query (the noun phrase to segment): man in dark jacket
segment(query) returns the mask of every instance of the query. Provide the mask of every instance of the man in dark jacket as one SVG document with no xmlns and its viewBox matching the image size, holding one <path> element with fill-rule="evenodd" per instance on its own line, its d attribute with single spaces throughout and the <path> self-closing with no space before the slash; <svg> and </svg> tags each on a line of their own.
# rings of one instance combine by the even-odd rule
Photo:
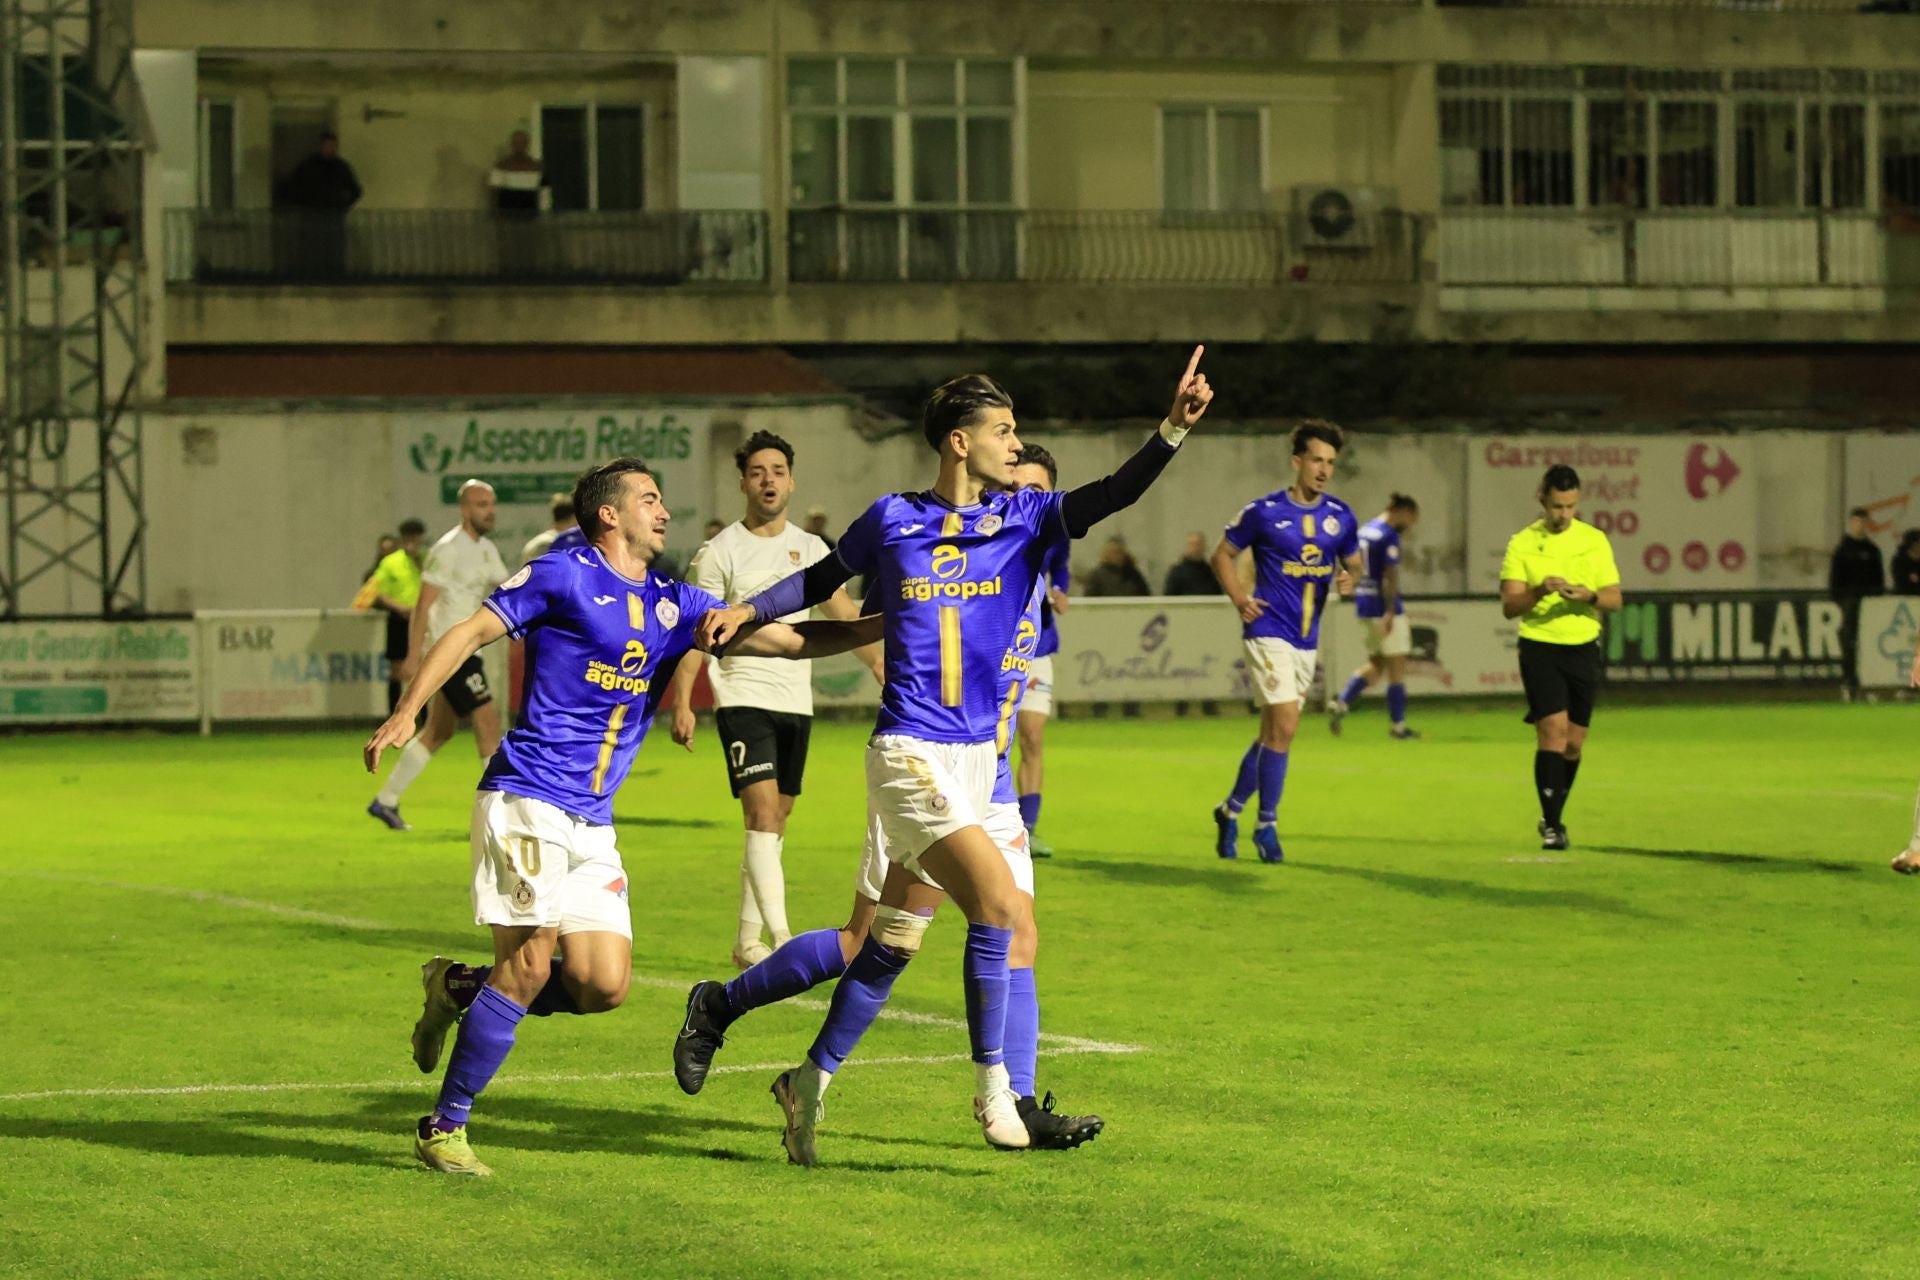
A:
<svg viewBox="0 0 1920 1280">
<path fill-rule="evenodd" d="M 1891 593 L 1898 595 L 1920 595 L 1920 528 L 1906 529 L 1890 563 Z"/>
<path fill-rule="evenodd" d="M 283 268 L 318 277 L 336 277 L 344 273 L 346 252 L 345 216 L 364 193 L 351 166 L 338 155 L 338 137 L 330 131 L 322 134 L 317 149 L 289 172 L 279 185 L 277 205 L 294 212 L 282 215 L 297 229 L 296 243 L 305 249 L 298 260 L 283 264 Z"/>
<path fill-rule="evenodd" d="M 1884 594 L 1885 574 L 1881 551 L 1869 535 L 1869 513 L 1865 507 L 1856 507 L 1849 513 L 1846 533 L 1833 553 L 1830 565 L 1829 586 L 1831 597 L 1842 606 L 1843 614 L 1841 642 L 1844 677 L 1843 697 L 1850 698 L 1858 686 L 1856 652 L 1860 602 L 1864 597 Z"/>
<path fill-rule="evenodd" d="M 1220 594 L 1220 588 L 1207 559 L 1207 549 L 1204 536 L 1201 532 L 1192 532 L 1187 535 L 1182 558 L 1168 570 L 1162 594 L 1169 596 L 1202 595 L 1214 596 Z"/>
<path fill-rule="evenodd" d="M 1108 540 L 1103 549 L 1100 562 L 1084 579 L 1083 594 L 1092 597 L 1137 597 L 1151 595 L 1151 590 L 1122 538 L 1115 537 Z"/>
</svg>

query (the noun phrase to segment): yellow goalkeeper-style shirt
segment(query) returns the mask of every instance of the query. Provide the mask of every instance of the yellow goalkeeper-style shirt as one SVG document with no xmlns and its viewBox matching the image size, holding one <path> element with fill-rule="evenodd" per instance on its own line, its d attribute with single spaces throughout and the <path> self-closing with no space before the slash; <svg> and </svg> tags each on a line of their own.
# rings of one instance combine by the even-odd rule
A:
<svg viewBox="0 0 1920 1280">
<path fill-rule="evenodd" d="M 1560 576 L 1573 585 L 1598 590 L 1621 583 L 1609 540 L 1600 530 L 1575 518 L 1562 533 L 1549 533 L 1543 517 L 1511 537 L 1501 564 L 1500 578 L 1538 587 L 1547 577 Z M 1596 641 L 1602 628 L 1597 604 L 1570 600 L 1556 593 L 1546 595 L 1519 621 L 1520 638 L 1568 646 Z"/>
<path fill-rule="evenodd" d="M 377 596 L 386 595 L 410 610 L 416 605 L 422 590 L 422 569 L 420 563 L 404 549 L 398 549 L 381 560 L 376 569 L 371 582 Z"/>
</svg>

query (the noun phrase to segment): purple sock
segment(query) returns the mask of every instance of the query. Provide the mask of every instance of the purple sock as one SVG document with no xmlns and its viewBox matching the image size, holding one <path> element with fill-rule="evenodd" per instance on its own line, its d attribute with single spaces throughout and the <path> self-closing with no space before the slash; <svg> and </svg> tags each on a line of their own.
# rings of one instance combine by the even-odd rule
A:
<svg viewBox="0 0 1920 1280">
<path fill-rule="evenodd" d="M 970 922 L 964 952 L 963 964 L 968 1022 L 973 1062 L 983 1065 L 997 1065 L 1003 1062 L 1008 1000 L 1008 974 L 1007 957 L 1013 930 Z"/>
<path fill-rule="evenodd" d="M 839 930 L 823 929 L 796 935 L 765 959 L 749 968 L 725 984 L 725 993 L 733 1016 L 792 997 L 845 973 L 849 968 L 841 950 Z"/>
<path fill-rule="evenodd" d="M 907 964 L 909 957 L 895 952 L 869 936 L 834 990 L 827 1018 L 807 1055 L 816 1066 L 829 1073 L 836 1072 L 884 1007 L 894 981 Z"/>
<path fill-rule="evenodd" d="M 1260 803 L 1258 821 L 1263 824 L 1275 822 L 1283 790 L 1288 757 L 1288 752 L 1278 752 L 1260 748 L 1258 768 Z"/>
<path fill-rule="evenodd" d="M 580 1015 L 582 1011 L 564 984 L 562 959 L 556 956 L 552 961 L 549 980 L 527 1008 L 527 1015 L 546 1017 L 556 1013 Z M 492 965 L 472 967 L 456 965 L 448 974 L 446 984 L 448 991 L 463 1008 L 470 1007 L 492 972 Z"/>
<path fill-rule="evenodd" d="M 1259 755 L 1262 749 L 1257 741 L 1247 749 L 1240 763 L 1236 779 L 1231 792 L 1223 805 L 1229 812 L 1237 815 L 1257 788 L 1257 771 Z"/>
<path fill-rule="evenodd" d="M 1033 968 L 1009 968 L 1008 996 L 1005 1039 L 1005 1060 L 1014 1094 L 1021 1097 L 1034 1097 L 1040 1015 Z"/>
<path fill-rule="evenodd" d="M 1030 831 L 1037 827 L 1040 816 L 1042 795 L 1037 792 L 1030 794 L 1023 794 L 1018 797 L 1018 805 L 1023 825 Z"/>
<path fill-rule="evenodd" d="M 1341 695 L 1339 700 L 1350 708 L 1355 704 L 1367 687 L 1367 681 L 1359 675 L 1355 675 L 1350 679 Z M 1389 696 L 1391 696 L 1391 689 L 1399 686 L 1389 686 Z"/>
<path fill-rule="evenodd" d="M 513 1047 L 516 1029 L 527 1011 L 492 987 L 483 987 L 462 1020 L 435 1109 L 435 1123 L 456 1126 L 465 1125 L 475 1100 L 498 1071 Z"/>
<path fill-rule="evenodd" d="M 1396 726 L 1404 724 L 1406 717 L 1407 701 L 1406 686 L 1400 682 L 1387 685 L 1386 698 L 1392 724 Z"/>
</svg>

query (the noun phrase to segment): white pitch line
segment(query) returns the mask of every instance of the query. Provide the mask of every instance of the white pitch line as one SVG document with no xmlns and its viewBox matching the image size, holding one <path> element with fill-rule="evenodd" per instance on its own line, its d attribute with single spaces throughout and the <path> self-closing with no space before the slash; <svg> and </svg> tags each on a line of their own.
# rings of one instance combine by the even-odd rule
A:
<svg viewBox="0 0 1920 1280">
<path fill-rule="evenodd" d="M 21 874 L 28 878 L 147 894 L 156 894 L 181 898 L 353 930 L 378 930 L 390 927 L 382 923 L 355 917 L 343 916 L 301 908 L 174 886 L 144 884 L 43 872 L 28 871 Z"/>
<path fill-rule="evenodd" d="M 0 1094 L 0 1103 L 79 1098 L 141 1097 L 345 1091 L 424 1087 L 432 1083 L 432 1076 L 416 1076 L 408 1079 L 350 1082 L 211 1083 L 173 1086 L 125 1087 L 90 1087 Z M 618 1082 L 670 1078 L 674 1073 L 668 1070 L 587 1073 L 545 1073 L 496 1076 L 491 1085 Z M 943 1065 L 970 1061 L 970 1055 L 958 1053 L 942 1055 L 850 1058 L 849 1063 L 861 1068 L 913 1065 Z M 1047 1056 L 1145 1052 L 1140 1046 L 1108 1046 L 1095 1042 L 1084 1042 L 1044 1051 Z M 789 1061 L 715 1066 L 712 1075 L 783 1071 L 794 1065 Z"/>
</svg>

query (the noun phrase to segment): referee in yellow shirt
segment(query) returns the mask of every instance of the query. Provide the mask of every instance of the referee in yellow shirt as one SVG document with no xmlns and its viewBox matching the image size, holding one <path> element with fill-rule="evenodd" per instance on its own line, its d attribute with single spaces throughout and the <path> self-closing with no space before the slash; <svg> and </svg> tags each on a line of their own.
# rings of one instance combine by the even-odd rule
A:
<svg viewBox="0 0 1920 1280">
<path fill-rule="evenodd" d="M 1568 849 L 1568 833 L 1560 818 L 1577 773 L 1601 675 L 1601 615 L 1622 607 L 1620 577 L 1608 538 L 1600 530 L 1577 519 L 1580 479 L 1572 466 L 1556 465 L 1547 470 L 1536 495 L 1544 514 L 1510 539 L 1500 568 L 1503 615 L 1519 619 L 1519 664 L 1529 707 L 1526 719 L 1536 729 L 1535 780 L 1541 808 L 1539 832 L 1544 850 Z"/>
<path fill-rule="evenodd" d="M 375 591 L 375 605 L 387 613 L 386 651 L 390 666 L 388 686 L 390 711 L 396 705 L 402 689 L 402 681 L 395 677 L 398 669 L 408 656 L 410 618 L 423 588 L 420 549 L 427 528 L 422 521 L 410 517 L 399 526 L 400 547 L 380 561 L 369 584 Z"/>
</svg>

